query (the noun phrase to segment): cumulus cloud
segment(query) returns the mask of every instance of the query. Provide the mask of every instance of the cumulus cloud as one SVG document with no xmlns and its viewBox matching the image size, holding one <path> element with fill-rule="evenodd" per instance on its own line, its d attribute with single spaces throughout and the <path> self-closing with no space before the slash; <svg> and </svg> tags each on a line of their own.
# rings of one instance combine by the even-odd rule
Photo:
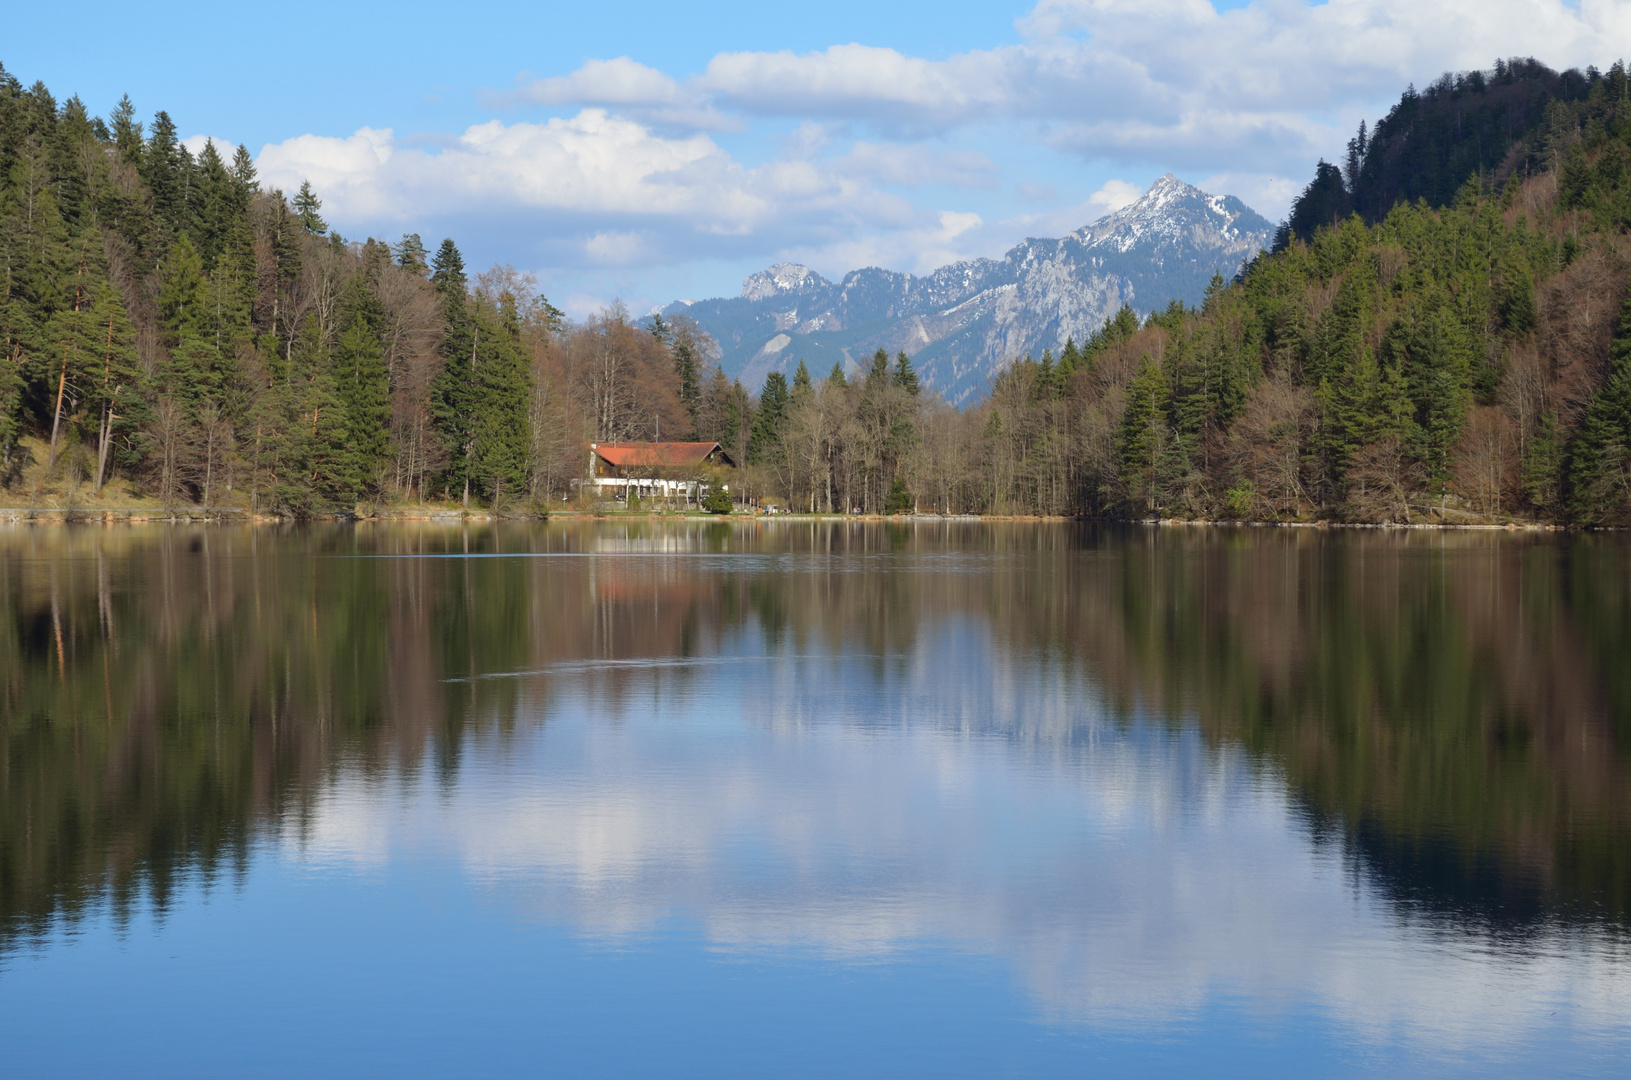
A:
<svg viewBox="0 0 1631 1080">
<path fill-rule="evenodd" d="M 236 147 L 234 143 L 221 137 L 202 134 L 196 134 L 179 140 L 195 158 L 202 154 L 208 144 L 213 143 L 217 154 L 225 161 L 230 162 Z"/>
<path fill-rule="evenodd" d="M 712 107 L 700 93 L 683 86 L 669 75 L 624 56 L 609 60 L 590 60 L 570 75 L 536 80 L 511 93 L 493 96 L 490 103 L 501 106 L 524 104 L 552 106 L 565 105 L 593 105 L 615 107 L 651 122 L 705 129 L 729 129 L 740 125 Z"/>
<path fill-rule="evenodd" d="M 844 172 L 886 184 L 912 187 L 935 184 L 958 187 L 989 188 L 997 186 L 998 165 L 985 154 L 975 151 L 938 151 L 920 145 L 904 144 L 885 144 L 857 141 L 848 155 L 835 163 L 835 167 Z"/>
<path fill-rule="evenodd" d="M 1123 180 L 1114 179 L 1107 182 L 1088 198 L 1088 206 L 1101 210 L 1103 214 L 1108 214 L 1132 203 L 1142 194 L 1142 189 L 1136 185 Z"/>
<path fill-rule="evenodd" d="M 305 135 L 266 147 L 259 161 L 264 181 L 290 189 L 309 177 L 324 199 L 328 218 L 347 230 L 443 221 L 462 231 L 483 220 L 506 240 L 505 259 L 529 257 L 510 248 L 530 242 L 536 265 L 598 267 L 674 266 L 702 259 L 799 259 L 827 273 L 869 263 L 919 271 L 972 254 L 995 255 L 1026 235 L 1058 235 L 1126 204 L 1138 191 L 1129 180 L 1112 180 L 1083 200 L 1048 163 L 1086 161 L 1112 174 L 1150 176 L 1169 169 L 1277 218 L 1312 172 L 1313 159 L 1337 153 L 1361 118 L 1375 119 L 1411 80 L 1421 84 L 1444 71 L 1489 65 L 1497 56 L 1532 55 L 1553 66 L 1608 64 L 1631 43 L 1631 0 L 1261 0 L 1221 13 L 1207 0 L 1040 0 L 1021 21 L 1019 42 L 935 59 L 853 42 L 814 51 L 744 51 L 717 54 L 698 73 L 666 72 L 627 56 L 589 60 L 570 73 L 538 78 L 489 99 L 493 106 L 571 111 L 551 118 L 494 120 L 455 134 L 401 136 L 388 129 L 363 128 L 346 137 Z M 1047 211 L 1017 218 L 983 193 L 1004 191 Z M 710 133 L 733 129 L 747 134 L 722 145 Z M 754 142 L 773 144 L 768 160 L 757 159 Z"/>
<path fill-rule="evenodd" d="M 725 108 L 756 115 L 845 118 L 900 134 L 920 135 L 1001 118 L 1031 121 L 1049 143 L 1090 157 L 1208 168 L 1241 164 L 1249 157 L 1279 166 L 1324 150 L 1351 119 L 1388 103 L 1412 79 L 1426 80 L 1445 70 L 1487 66 L 1498 56 L 1533 54 L 1552 64 L 1607 64 L 1631 39 L 1631 5 L 1622 0 L 1584 0 L 1576 7 L 1559 0 L 1332 0 L 1321 5 L 1261 2 L 1221 13 L 1206 0 L 1042 0 L 1022 22 L 1023 43 L 931 61 L 889 49 L 848 43 L 801 55 L 790 51 L 720 53 L 693 84 Z"/>
<path fill-rule="evenodd" d="M 347 137 L 305 135 L 263 148 L 257 163 L 264 184 L 290 190 L 309 179 L 322 195 L 332 220 L 387 228 L 428 219 L 501 219 L 538 225 L 577 253 L 564 259 L 594 265 L 624 265 L 638 260 L 734 251 L 741 246 L 845 236 L 869 228 L 896 229 L 930 215 L 866 182 L 863 169 L 801 160 L 774 160 L 752 168 L 742 166 L 705 134 L 669 135 L 602 109 L 585 109 L 574 116 L 540 123 L 490 121 L 430 146 L 407 143 L 388 129 L 364 128 Z"/>
<path fill-rule="evenodd" d="M 699 88 L 716 95 L 730 107 L 756 114 L 854 118 L 926 128 L 944 128 L 990 112 L 1010 97 L 1004 55 L 1013 51 L 973 53 L 938 62 L 907 56 L 893 49 L 849 44 L 833 46 L 822 52 L 799 55 L 792 52 L 721 54 L 712 59 L 698 82 Z"/>
</svg>

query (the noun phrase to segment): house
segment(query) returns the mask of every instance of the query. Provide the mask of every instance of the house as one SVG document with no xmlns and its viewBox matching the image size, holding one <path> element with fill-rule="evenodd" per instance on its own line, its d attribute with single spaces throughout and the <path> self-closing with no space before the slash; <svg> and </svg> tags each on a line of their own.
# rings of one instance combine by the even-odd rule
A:
<svg viewBox="0 0 1631 1080">
<path fill-rule="evenodd" d="M 722 470 L 735 469 L 736 463 L 718 442 L 605 442 L 590 444 L 589 480 L 596 495 L 626 498 L 631 491 L 643 498 L 671 499 L 677 497 L 690 501 L 699 495 L 699 484 L 720 476 Z"/>
</svg>

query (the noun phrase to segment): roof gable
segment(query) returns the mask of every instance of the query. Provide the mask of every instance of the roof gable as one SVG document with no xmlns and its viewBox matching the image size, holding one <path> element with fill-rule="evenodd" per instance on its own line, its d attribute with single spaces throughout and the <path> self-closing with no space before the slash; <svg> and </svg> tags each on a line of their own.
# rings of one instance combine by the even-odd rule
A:
<svg viewBox="0 0 1631 1080">
<path fill-rule="evenodd" d="M 620 467 L 656 467 L 681 468 L 698 466 L 706 462 L 717 453 L 717 460 L 724 464 L 734 464 L 718 442 L 603 442 L 591 445 L 594 453 L 608 464 Z"/>
</svg>

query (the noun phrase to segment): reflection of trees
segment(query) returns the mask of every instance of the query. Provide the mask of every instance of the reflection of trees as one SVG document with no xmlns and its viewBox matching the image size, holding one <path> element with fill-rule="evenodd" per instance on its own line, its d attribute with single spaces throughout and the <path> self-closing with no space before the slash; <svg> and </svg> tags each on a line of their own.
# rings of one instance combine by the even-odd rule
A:
<svg viewBox="0 0 1631 1080">
<path fill-rule="evenodd" d="M 1059 567 L 1070 583 L 1050 620 L 1122 705 L 1198 720 L 1211 738 L 1238 742 L 1280 768 L 1323 826 L 1342 830 L 1373 872 L 1405 899 L 1504 922 L 1543 912 L 1631 918 L 1631 802 L 1626 755 L 1631 679 L 1623 659 L 1631 642 L 1631 599 L 1623 546 L 1586 539 L 1516 538 L 1496 535 L 1146 530 Z"/>
<path fill-rule="evenodd" d="M 1062 665 L 1090 675 L 1121 714 L 1197 720 L 1210 739 L 1238 743 L 1283 772 L 1322 830 L 1336 833 L 1402 899 L 1504 919 L 1555 913 L 1631 918 L 1631 801 L 1625 746 L 1631 731 L 1631 576 L 1621 548 L 1606 542 L 1470 535 L 925 526 L 914 528 L 809 523 L 672 525 L 651 522 L 595 526 L 304 530 L 19 530 L 0 537 L 0 941 L 103 899 L 122 910 L 145 892 L 162 905 L 180 875 L 237 867 L 262 828 L 299 820 L 336 770 L 434 769 L 451 780 L 469 730 L 506 730 L 566 678 L 611 714 L 696 676 L 685 667 L 631 668 L 593 662 L 751 650 L 862 657 L 832 689 L 860 707 L 936 641 L 935 626 L 976 625 L 1009 656 L 932 657 L 925 674 L 943 678 L 954 665 Z M 346 558 L 342 556 L 553 551 L 567 558 Z"/>
</svg>

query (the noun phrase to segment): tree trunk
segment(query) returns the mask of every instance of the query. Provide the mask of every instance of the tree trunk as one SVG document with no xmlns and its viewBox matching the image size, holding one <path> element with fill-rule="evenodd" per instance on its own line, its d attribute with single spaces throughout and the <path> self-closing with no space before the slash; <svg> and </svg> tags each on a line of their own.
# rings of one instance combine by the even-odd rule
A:
<svg viewBox="0 0 1631 1080">
<path fill-rule="evenodd" d="M 114 415 L 110 407 L 105 409 L 105 415 L 99 434 L 98 463 L 94 491 L 99 495 L 103 487 L 106 475 L 106 466 L 111 430 Z"/>
<path fill-rule="evenodd" d="M 62 407 L 65 388 L 66 370 L 68 357 L 65 349 L 59 380 L 48 459 L 48 469 L 54 467 L 57 448 Z"/>
</svg>

